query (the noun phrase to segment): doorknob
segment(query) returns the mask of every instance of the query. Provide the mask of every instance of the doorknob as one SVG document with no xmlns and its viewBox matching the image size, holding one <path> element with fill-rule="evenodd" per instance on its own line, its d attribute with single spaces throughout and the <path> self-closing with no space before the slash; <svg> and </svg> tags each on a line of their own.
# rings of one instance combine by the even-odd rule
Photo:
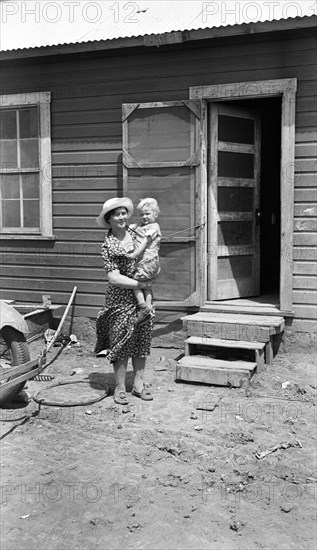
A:
<svg viewBox="0 0 317 550">
<path fill-rule="evenodd" d="M 258 209 L 256 209 L 255 214 L 256 222 L 256 226 L 259 226 L 260 225 L 261 217 L 261 211 Z"/>
</svg>

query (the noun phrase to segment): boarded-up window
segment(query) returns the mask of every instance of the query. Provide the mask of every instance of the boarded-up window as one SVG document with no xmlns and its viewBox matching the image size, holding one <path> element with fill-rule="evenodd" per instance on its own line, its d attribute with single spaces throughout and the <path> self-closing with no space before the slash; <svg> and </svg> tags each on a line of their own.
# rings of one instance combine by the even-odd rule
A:
<svg viewBox="0 0 317 550">
<path fill-rule="evenodd" d="M 0 153 L 1 157 L 0 174 L 0 227 L 2 233 L 18 233 L 50 235 L 52 222 L 51 218 L 50 143 L 47 139 L 47 130 L 49 126 L 49 94 L 26 94 L 23 98 L 18 96 L 4 96 L 0 98 Z M 48 121 L 44 116 L 48 115 Z"/>
<path fill-rule="evenodd" d="M 152 197 L 158 201 L 161 213 L 158 219 L 163 236 L 160 253 L 161 272 L 154 285 L 156 299 L 160 301 L 175 302 L 182 304 L 197 304 L 198 289 L 197 254 L 196 246 L 197 236 L 196 195 L 199 175 L 200 155 L 199 133 L 200 123 L 200 102 L 181 101 L 176 102 L 145 104 L 128 104 L 123 106 L 123 152 L 124 174 L 124 193 L 132 199 L 135 205 L 143 198 Z M 136 212 L 133 221 L 138 221 Z"/>
</svg>

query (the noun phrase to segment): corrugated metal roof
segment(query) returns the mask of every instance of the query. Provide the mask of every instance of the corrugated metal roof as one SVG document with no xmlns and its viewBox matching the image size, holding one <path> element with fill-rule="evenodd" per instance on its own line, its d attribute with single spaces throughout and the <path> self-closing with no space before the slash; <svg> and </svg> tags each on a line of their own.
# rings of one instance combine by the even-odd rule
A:
<svg viewBox="0 0 317 550">
<path fill-rule="evenodd" d="M 186 0 L 99 0 L 93 1 L 87 0 L 47 0 L 36 1 L 30 0 L 18 1 L 2 0 L 0 6 L 1 35 L 0 42 L 0 51 L 6 51 L 38 47 L 83 43 L 88 42 L 166 33 L 179 31 L 215 28 L 237 25 L 302 17 L 316 15 L 316 2 L 312 0 L 302 0 L 295 2 L 287 0 L 245 1 L 220 0 L 216 1 Z"/>
</svg>

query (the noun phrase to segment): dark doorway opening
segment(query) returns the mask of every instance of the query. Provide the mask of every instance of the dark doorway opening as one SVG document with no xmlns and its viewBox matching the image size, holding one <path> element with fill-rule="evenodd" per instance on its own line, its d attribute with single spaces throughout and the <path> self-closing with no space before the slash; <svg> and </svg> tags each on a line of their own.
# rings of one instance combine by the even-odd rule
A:
<svg viewBox="0 0 317 550">
<path fill-rule="evenodd" d="M 280 174 L 281 152 L 281 98 L 271 98 L 248 100 L 230 101 L 230 105 L 256 109 L 261 113 L 261 174 L 260 197 L 261 208 L 260 227 L 260 289 L 261 295 L 265 294 L 275 295 L 279 293 L 280 274 L 281 234 L 281 205 Z"/>
</svg>

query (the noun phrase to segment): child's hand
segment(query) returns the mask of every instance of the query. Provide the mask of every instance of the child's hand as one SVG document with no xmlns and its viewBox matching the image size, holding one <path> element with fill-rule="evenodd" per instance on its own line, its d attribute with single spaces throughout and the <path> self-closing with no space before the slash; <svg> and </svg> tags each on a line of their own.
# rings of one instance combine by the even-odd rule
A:
<svg viewBox="0 0 317 550">
<path fill-rule="evenodd" d="M 153 287 L 152 286 L 151 282 L 143 282 L 139 281 L 138 284 L 138 288 L 142 289 L 143 290 L 149 290 Z"/>
</svg>

